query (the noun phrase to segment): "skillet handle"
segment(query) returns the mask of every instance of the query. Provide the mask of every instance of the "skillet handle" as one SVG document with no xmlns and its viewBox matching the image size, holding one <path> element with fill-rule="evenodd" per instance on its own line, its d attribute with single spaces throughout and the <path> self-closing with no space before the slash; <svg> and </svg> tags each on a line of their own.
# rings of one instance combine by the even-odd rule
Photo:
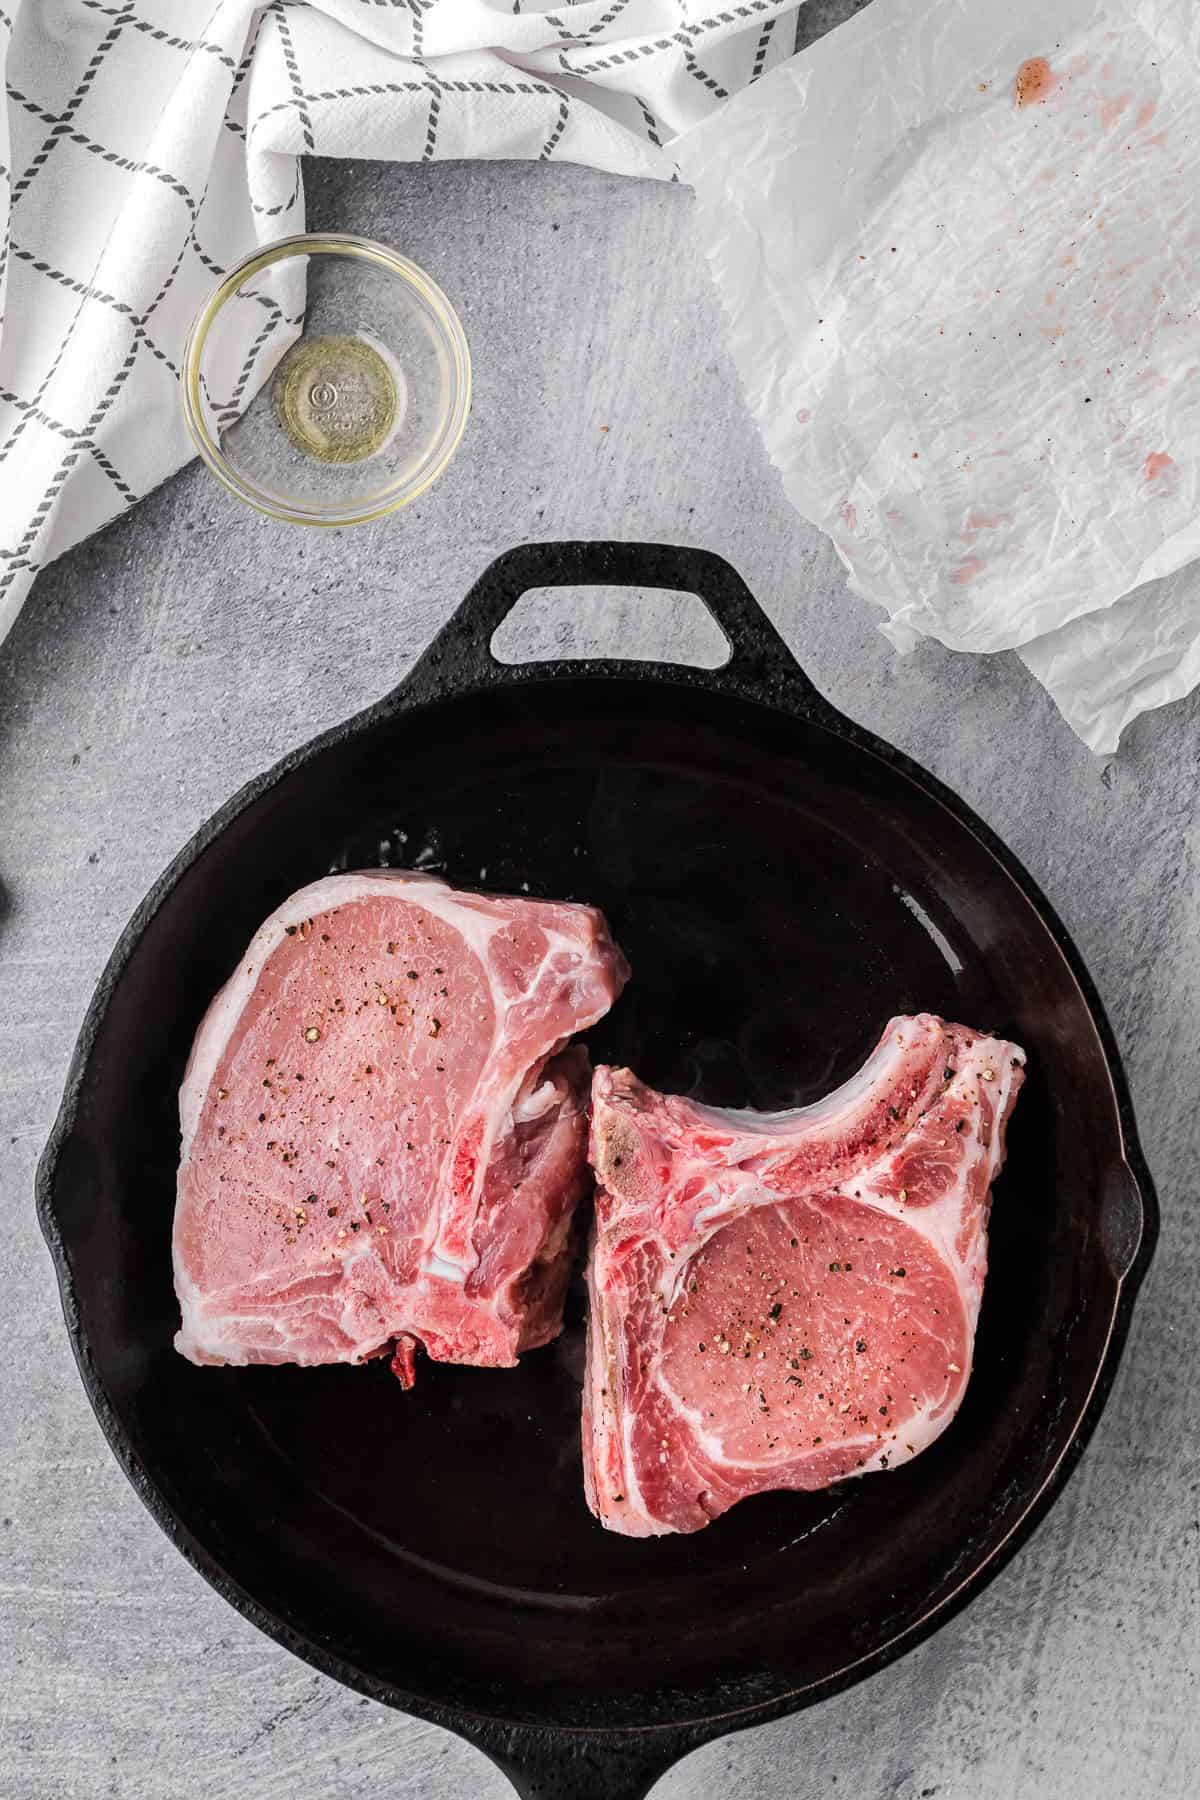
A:
<svg viewBox="0 0 1200 1800">
<path fill-rule="evenodd" d="M 809 681 L 782 637 L 731 565 L 715 553 L 691 547 L 611 542 L 564 542 L 521 545 L 500 556 L 483 574 L 399 688 L 382 704 L 389 709 L 452 694 L 562 676 L 659 676 L 759 700 L 772 700 L 819 723 L 838 724 L 841 717 Z M 526 590 L 561 586 L 616 586 L 662 588 L 697 594 L 731 646 L 729 660 L 715 670 L 621 660 L 573 659 L 514 666 L 498 662 L 490 648 L 495 632 Z"/>
<path fill-rule="evenodd" d="M 522 1800 L 643 1800 L 663 1775 L 702 1738 L 681 1740 L 672 1733 L 649 1733 L 649 1749 L 640 1735 L 631 1735 L 632 1741 L 601 1741 L 584 1732 L 544 1734 L 520 1730 L 507 1743 L 482 1745 L 493 1762 L 503 1771 Z"/>
</svg>

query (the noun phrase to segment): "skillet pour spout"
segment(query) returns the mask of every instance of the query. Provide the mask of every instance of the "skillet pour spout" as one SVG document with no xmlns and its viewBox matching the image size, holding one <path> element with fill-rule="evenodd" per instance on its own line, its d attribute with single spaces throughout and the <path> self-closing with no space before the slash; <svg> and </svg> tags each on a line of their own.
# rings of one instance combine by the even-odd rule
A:
<svg viewBox="0 0 1200 1800">
<path fill-rule="evenodd" d="M 673 1761 L 712 1737 L 811 1704 L 875 1671 L 932 1632 L 1012 1556 L 1059 1493 L 1102 1411 L 1157 1232 L 1157 1210 L 1115 1044 L 1095 989 L 1063 925 L 1019 862 L 960 798 L 821 698 L 733 569 L 711 553 L 666 545 L 528 544 L 495 562 L 397 689 L 252 781 L 205 824 L 148 893 L 118 943 L 87 1014 L 38 1179 L 37 1202 L 82 1379 L 108 1441 L 154 1518 L 219 1592 L 277 1642 L 359 1692 L 455 1730 L 498 1762 L 527 1800 L 638 1800 Z M 950 1430 L 909 1466 L 820 1493 L 760 1495 L 694 1535 L 635 1541 L 602 1531 L 583 1502 L 577 1385 L 569 1349 L 547 1347 L 505 1372 L 426 1364 L 406 1395 L 384 1367 L 198 1369 L 175 1354 L 171 1243 L 179 1084 L 199 1019 L 260 923 L 287 894 L 329 871 L 384 863 L 430 868 L 458 884 L 592 902 L 604 911 L 635 972 L 622 1000 L 588 1038 L 594 1060 L 633 1066 L 648 1084 L 716 1104 L 771 1110 L 815 1100 L 859 1067 L 889 1016 L 925 1009 L 1021 1042 L 1029 1067 L 991 1217 L 990 1263 L 970 1388 Z M 526 589 L 580 584 L 696 593 L 725 633 L 731 654 L 718 670 L 618 660 L 499 664 L 492 635 Z"/>
</svg>

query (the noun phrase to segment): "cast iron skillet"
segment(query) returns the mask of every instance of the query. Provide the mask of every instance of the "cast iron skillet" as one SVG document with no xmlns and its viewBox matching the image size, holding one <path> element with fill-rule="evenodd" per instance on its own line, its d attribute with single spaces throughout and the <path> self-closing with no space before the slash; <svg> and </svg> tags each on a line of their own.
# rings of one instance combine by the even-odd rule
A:
<svg viewBox="0 0 1200 1800">
<path fill-rule="evenodd" d="M 926 1635 L 1011 1554 L 1058 1491 L 1100 1413 L 1156 1233 L 1156 1209 L 1109 1028 L 1072 943 L 1028 876 L 963 803 L 821 699 L 731 568 L 710 554 L 660 546 L 563 544 L 520 548 L 494 564 L 398 690 L 253 781 L 205 826 L 151 891 L 119 942 L 88 1013 L 37 1187 L 40 1219 L 58 1268 L 67 1323 L 89 1397 L 121 1464 L 161 1526 L 221 1593 L 276 1640 L 356 1689 L 457 1730 L 502 1765 L 523 1795 L 637 1800 L 672 1762 L 707 1739 L 815 1701 L 871 1672 Z M 720 1103 L 775 1109 L 817 1096 L 857 1066 L 891 1013 L 925 1008 L 1015 1037 L 1029 1049 L 1029 1071 L 993 1216 L 991 1264 L 972 1383 L 952 1430 L 909 1467 L 813 1496 L 773 1495 L 746 1502 L 699 1535 L 639 1543 L 603 1533 L 585 1509 L 578 1444 L 578 1328 L 510 1373 L 421 1365 L 416 1391 L 404 1395 L 382 1362 L 357 1369 L 199 1370 L 177 1356 L 169 1251 L 177 1152 L 176 1093 L 197 1020 L 263 916 L 291 890 L 331 869 L 381 863 L 442 869 L 456 882 L 598 902 L 632 960 L 634 982 L 592 1039 L 596 1057 L 632 1064 L 650 1083 Z M 493 631 L 528 587 L 577 583 L 632 584 L 697 592 L 729 638 L 731 659 L 718 671 L 612 661 L 501 667 L 489 653 Z"/>
</svg>

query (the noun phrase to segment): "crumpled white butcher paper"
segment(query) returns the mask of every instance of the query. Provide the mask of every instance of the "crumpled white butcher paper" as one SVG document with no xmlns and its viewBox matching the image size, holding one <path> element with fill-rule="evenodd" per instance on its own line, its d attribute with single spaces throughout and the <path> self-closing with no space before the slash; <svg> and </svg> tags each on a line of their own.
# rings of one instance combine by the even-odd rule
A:
<svg viewBox="0 0 1200 1800">
<path fill-rule="evenodd" d="M 887 610 L 886 635 L 903 650 L 929 635 L 960 651 L 1018 650 L 1093 750 L 1109 754 L 1132 717 L 1186 693 L 1200 680 L 1200 568 L 1184 568 L 1200 554 L 1200 5 L 1187 0 L 876 0 L 871 6 L 688 132 L 676 147 L 683 175 L 697 190 L 699 230 L 730 320 L 733 350 L 765 439 L 794 505 L 833 537 L 855 592 Z"/>
</svg>

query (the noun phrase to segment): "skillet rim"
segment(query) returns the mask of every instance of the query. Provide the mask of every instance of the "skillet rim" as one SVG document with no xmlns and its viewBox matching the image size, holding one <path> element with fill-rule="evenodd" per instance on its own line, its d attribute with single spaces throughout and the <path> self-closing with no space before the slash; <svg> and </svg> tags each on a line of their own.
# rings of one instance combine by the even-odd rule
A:
<svg viewBox="0 0 1200 1800">
<path fill-rule="evenodd" d="M 1121 1057 L 1099 993 L 1068 931 L 1025 866 L 968 804 L 911 758 L 842 714 L 819 694 L 734 569 L 716 554 L 680 546 L 573 542 L 522 545 L 494 560 L 395 690 L 290 752 L 244 784 L 200 826 L 149 889 L 120 935 L 96 986 L 71 1057 L 62 1100 L 36 1174 L 37 1218 L 55 1267 L 64 1319 L 85 1392 L 113 1454 L 148 1511 L 194 1569 L 250 1622 L 302 1660 L 367 1697 L 458 1732 L 516 1777 L 561 1749 L 631 1752 L 643 1785 L 692 1749 L 726 1732 L 767 1722 L 837 1694 L 924 1642 L 996 1576 L 1030 1537 L 1072 1474 L 1101 1416 L 1117 1372 L 1140 1286 L 1152 1259 L 1159 1229 L 1158 1197 L 1141 1148 Z M 108 1006 L 146 929 L 183 877 L 249 806 L 327 750 L 385 725 L 398 715 L 496 688 L 556 684 L 563 680 L 655 683 L 702 689 L 718 699 L 733 697 L 826 732 L 857 753 L 880 759 L 932 800 L 996 862 L 1037 916 L 1067 968 L 1097 1037 L 1107 1076 L 1123 1171 L 1140 1210 L 1138 1245 L 1122 1271 L 1113 1267 L 1114 1291 L 1103 1349 L 1066 1443 L 1004 1537 L 936 1603 L 877 1647 L 817 1680 L 719 1712 L 681 1717 L 664 1694 L 666 1718 L 605 1726 L 523 1722 L 419 1695 L 356 1669 L 275 1615 L 230 1575 L 174 1513 L 129 1440 L 94 1364 L 80 1316 L 70 1255 L 54 1206 L 59 1163 L 75 1129 L 82 1092 Z M 494 628 L 529 587 L 571 584 L 663 587 L 697 593 L 731 642 L 731 660 L 716 669 L 609 658 L 499 664 L 488 649 Z"/>
</svg>

